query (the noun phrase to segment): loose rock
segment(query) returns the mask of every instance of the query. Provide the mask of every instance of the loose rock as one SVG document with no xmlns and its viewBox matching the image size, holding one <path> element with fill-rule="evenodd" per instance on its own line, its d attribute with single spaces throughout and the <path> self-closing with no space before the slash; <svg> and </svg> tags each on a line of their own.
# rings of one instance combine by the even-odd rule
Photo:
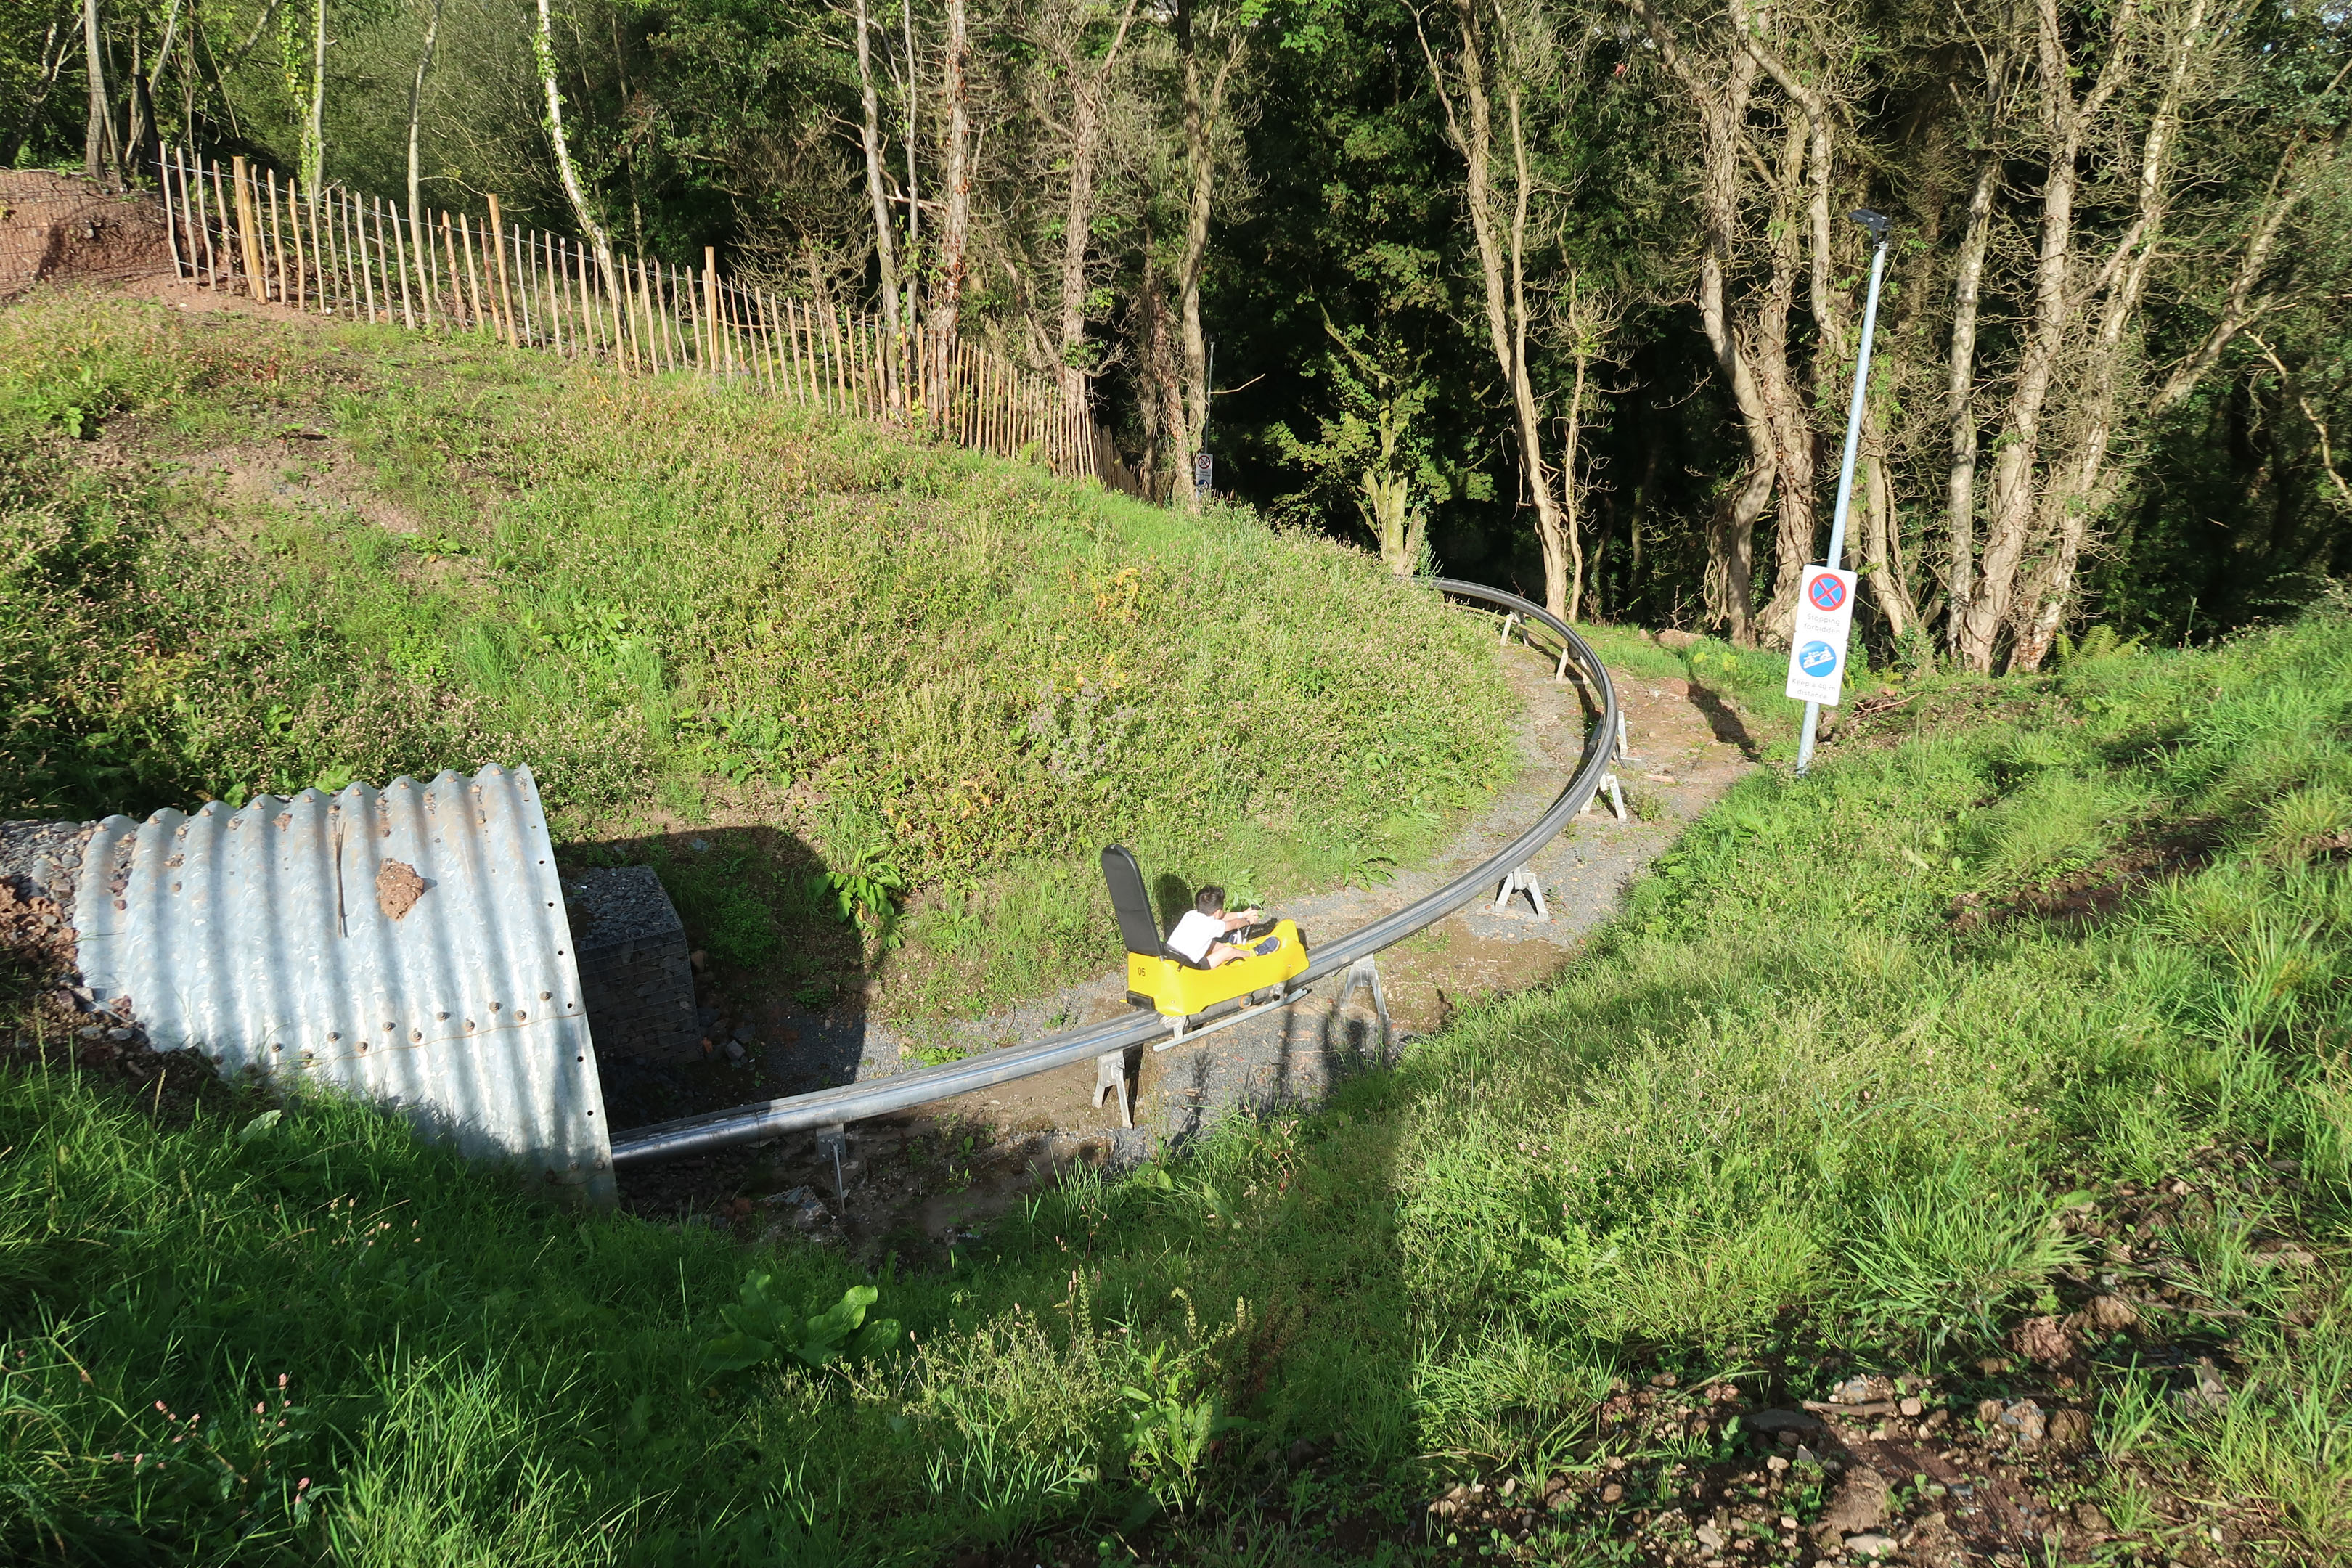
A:
<svg viewBox="0 0 2352 1568">
<path fill-rule="evenodd" d="M 2042 1316 L 2028 1320 L 2019 1324 L 2011 1336 L 2011 1345 L 2018 1353 L 2037 1363 L 2047 1366 L 2056 1366 L 2073 1359 L 2078 1351 L 2076 1341 L 2059 1317 Z"/>
<path fill-rule="evenodd" d="M 1866 1466 L 1851 1472 L 1838 1488 L 1812 1531 L 1815 1540 L 1827 1546 L 1851 1532 L 1867 1531 L 1885 1521 L 1890 1487 L 1883 1476 Z"/>
<path fill-rule="evenodd" d="M 1884 1533 L 1866 1532 L 1849 1536 L 1843 1542 L 1845 1551 L 1853 1555 L 1874 1559 L 1884 1556 L 1894 1550 L 1895 1542 Z"/>
<path fill-rule="evenodd" d="M 2077 1409 L 2058 1409 L 2048 1414 L 2046 1424 L 2046 1441 L 2054 1451 L 2064 1454 L 2081 1452 L 2090 1447 L 2092 1433 L 2091 1419 L 2087 1413 Z"/>
<path fill-rule="evenodd" d="M 2021 1447 L 2032 1447 L 2043 1441 L 2047 1429 L 2047 1418 L 2039 1405 L 2031 1399 L 2014 1402 L 2000 1411 L 1996 1422 L 1997 1427 Z"/>
<path fill-rule="evenodd" d="M 2088 1305 L 2084 1315 L 2091 1326 L 2104 1333 L 2114 1333 L 2129 1328 L 2138 1321 L 2138 1310 L 2129 1299 L 2119 1295 L 2108 1294 L 2095 1298 Z"/>
<path fill-rule="evenodd" d="M 1885 1377 L 1864 1374 L 1855 1374 L 1840 1383 L 1830 1394 L 1831 1403 L 1848 1405 L 1862 1405 L 1893 1398 L 1895 1392 L 1893 1383 Z"/>
</svg>

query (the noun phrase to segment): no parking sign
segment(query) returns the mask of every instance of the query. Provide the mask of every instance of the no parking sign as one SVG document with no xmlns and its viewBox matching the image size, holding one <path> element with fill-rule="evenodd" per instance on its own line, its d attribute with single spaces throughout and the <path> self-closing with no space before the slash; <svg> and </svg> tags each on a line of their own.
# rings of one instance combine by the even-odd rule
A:
<svg viewBox="0 0 2352 1568">
<path fill-rule="evenodd" d="M 1854 601 L 1856 574 L 1822 567 L 1807 566 L 1796 611 L 1785 695 L 1790 700 L 1832 705 L 1839 703 Z"/>
</svg>

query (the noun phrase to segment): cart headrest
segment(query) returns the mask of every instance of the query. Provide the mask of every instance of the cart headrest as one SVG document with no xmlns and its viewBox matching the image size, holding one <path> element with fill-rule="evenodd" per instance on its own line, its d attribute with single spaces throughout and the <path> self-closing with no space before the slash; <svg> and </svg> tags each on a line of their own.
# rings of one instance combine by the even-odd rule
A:
<svg viewBox="0 0 2352 1568">
<path fill-rule="evenodd" d="M 1144 880 L 1136 858 L 1127 847 L 1113 845 L 1101 853 L 1102 868 L 1126 948 L 1129 952 L 1157 957 L 1161 952 L 1161 938 L 1150 908 Z"/>
</svg>

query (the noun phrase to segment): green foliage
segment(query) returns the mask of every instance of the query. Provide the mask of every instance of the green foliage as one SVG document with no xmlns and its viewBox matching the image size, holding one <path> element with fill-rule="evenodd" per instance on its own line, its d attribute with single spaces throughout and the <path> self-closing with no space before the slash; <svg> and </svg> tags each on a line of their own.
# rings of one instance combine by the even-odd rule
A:
<svg viewBox="0 0 2352 1568">
<path fill-rule="evenodd" d="M 771 1274 L 754 1269 L 741 1282 L 739 1303 L 721 1308 L 720 1316 L 729 1328 L 702 1347 L 699 1364 L 709 1373 L 735 1373 L 771 1363 L 790 1363 L 815 1372 L 840 1361 L 869 1361 L 893 1347 L 900 1334 L 900 1324 L 890 1319 L 866 1320 L 879 1293 L 874 1286 L 851 1286 L 830 1309 L 808 1316 L 777 1297 Z"/>
<path fill-rule="evenodd" d="M 839 918 L 845 922 L 863 917 L 885 925 L 896 915 L 894 899 L 908 886 L 906 875 L 892 861 L 892 848 L 887 843 L 877 841 L 866 844 L 843 869 L 830 874 L 827 881 L 835 900 Z"/>
<path fill-rule="evenodd" d="M 694 940 L 721 963 L 745 969 L 758 966 L 775 957 L 782 939 L 775 906 L 757 891 L 751 879 L 752 858 L 743 850 L 715 849 L 678 856 L 656 849 L 648 858 Z"/>
<path fill-rule="evenodd" d="M 1155 1348 L 1133 1382 L 1121 1384 L 1119 1393 L 1127 1406 L 1119 1440 L 1129 1471 L 1161 1510 L 1181 1510 L 1194 1499 L 1213 1442 L 1247 1423 L 1219 1414 L 1215 1398 L 1196 1389 L 1196 1375 L 1184 1358 Z"/>
<path fill-rule="evenodd" d="M 1961 1158 L 1915 1180 L 1892 1184 L 1873 1195 L 1868 1218 L 1849 1248 L 1848 1263 L 1863 1284 L 1864 1316 L 1939 1344 L 1964 1330 L 1979 1343 L 1995 1339 L 2001 1309 L 2035 1299 L 2056 1270 L 2080 1260 L 2084 1247 L 2059 1229 L 2056 1202 L 2038 1189 L 1990 1180 Z"/>
</svg>

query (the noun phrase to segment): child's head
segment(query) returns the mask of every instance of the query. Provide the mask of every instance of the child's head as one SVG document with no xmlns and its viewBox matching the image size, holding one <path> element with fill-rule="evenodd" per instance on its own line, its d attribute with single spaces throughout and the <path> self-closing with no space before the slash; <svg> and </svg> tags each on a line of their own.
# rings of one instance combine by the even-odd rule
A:
<svg viewBox="0 0 2352 1568">
<path fill-rule="evenodd" d="M 1195 910 L 1203 915 L 1219 916 L 1224 911 L 1224 891 L 1220 886 L 1211 885 L 1201 888 L 1195 897 Z"/>
</svg>

